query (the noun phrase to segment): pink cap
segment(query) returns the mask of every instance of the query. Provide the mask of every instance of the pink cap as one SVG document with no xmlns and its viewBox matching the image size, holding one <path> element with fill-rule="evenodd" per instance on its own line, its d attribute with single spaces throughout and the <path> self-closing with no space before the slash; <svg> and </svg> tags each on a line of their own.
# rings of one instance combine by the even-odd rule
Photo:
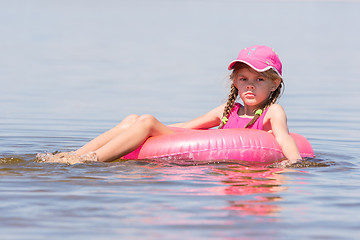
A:
<svg viewBox="0 0 360 240">
<path fill-rule="evenodd" d="M 231 62 L 228 68 L 230 71 L 236 62 L 240 62 L 244 63 L 248 65 L 255 70 L 259 72 L 263 72 L 272 69 L 276 71 L 280 77 L 282 73 L 282 64 L 278 56 L 272 48 L 265 46 L 254 45 L 254 46 L 243 49 L 240 52 L 237 59 Z"/>
</svg>

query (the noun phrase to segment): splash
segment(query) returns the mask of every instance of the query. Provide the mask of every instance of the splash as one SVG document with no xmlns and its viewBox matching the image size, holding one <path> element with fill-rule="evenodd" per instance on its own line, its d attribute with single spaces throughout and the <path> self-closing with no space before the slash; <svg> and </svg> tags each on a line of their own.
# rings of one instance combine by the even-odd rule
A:
<svg viewBox="0 0 360 240">
<path fill-rule="evenodd" d="M 25 162 L 26 160 L 23 159 L 18 157 L 3 157 L 5 158 L 0 158 L 0 164 L 16 164 Z"/>
</svg>

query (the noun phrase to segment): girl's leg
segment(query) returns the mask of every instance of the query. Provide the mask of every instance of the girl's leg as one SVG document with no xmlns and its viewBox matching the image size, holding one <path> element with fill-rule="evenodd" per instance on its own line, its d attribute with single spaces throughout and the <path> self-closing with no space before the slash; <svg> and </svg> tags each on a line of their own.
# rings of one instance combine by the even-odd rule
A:
<svg viewBox="0 0 360 240">
<path fill-rule="evenodd" d="M 144 115 L 137 118 L 135 122 L 130 126 L 124 129 L 120 134 L 113 138 L 104 145 L 95 151 L 98 161 L 112 161 L 117 159 L 131 152 L 140 146 L 148 137 L 169 134 L 174 133 L 174 131 L 163 124 L 154 117 L 150 115 Z"/>
<path fill-rule="evenodd" d="M 118 125 L 104 133 L 95 138 L 76 151 L 76 155 L 80 156 L 87 153 L 96 151 L 114 138 L 120 134 L 126 129 L 135 123 L 136 121 L 139 117 L 138 115 L 129 115 L 121 121 Z"/>
</svg>

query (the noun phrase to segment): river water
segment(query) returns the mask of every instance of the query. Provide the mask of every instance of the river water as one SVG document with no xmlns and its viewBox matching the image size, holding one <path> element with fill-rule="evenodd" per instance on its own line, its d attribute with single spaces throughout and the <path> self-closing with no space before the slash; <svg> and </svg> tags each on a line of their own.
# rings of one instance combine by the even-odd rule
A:
<svg viewBox="0 0 360 240">
<path fill-rule="evenodd" d="M 359 94 L 360 88 L 359 1 L 268 1 L 202 0 L 166 1 L 162 0 L 106 1 L 24 1 L 0 1 L 0 77 L 1 81 L 0 96 L 0 239 L 270 239 L 357 239 L 360 233 L 360 139 L 360 115 Z M 75 150 L 94 137 L 115 125 L 128 114 L 152 114 L 166 124 L 185 121 L 204 113 L 225 101 L 229 90 L 227 64 L 235 58 L 240 49 L 255 44 L 264 44 L 275 48 L 282 60 L 286 88 L 280 102 L 287 111 L 290 130 L 306 136 L 313 146 L 316 158 L 309 160 L 310 167 L 278 169 L 242 164 L 211 164 L 180 166 L 174 164 L 143 161 L 128 161 L 108 163 L 64 164 L 42 163 L 35 160 L 36 153 Z"/>
</svg>

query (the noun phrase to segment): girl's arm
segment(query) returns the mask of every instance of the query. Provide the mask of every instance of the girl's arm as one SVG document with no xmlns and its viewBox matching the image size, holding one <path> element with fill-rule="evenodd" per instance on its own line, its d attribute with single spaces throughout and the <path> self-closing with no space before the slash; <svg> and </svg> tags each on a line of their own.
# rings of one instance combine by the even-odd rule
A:
<svg viewBox="0 0 360 240">
<path fill-rule="evenodd" d="M 286 114 L 284 110 L 281 106 L 277 104 L 273 104 L 269 110 L 270 112 L 269 116 L 272 130 L 277 142 L 278 142 L 282 149 L 282 151 L 287 160 L 284 164 L 285 165 L 291 164 L 295 163 L 301 159 L 300 153 L 294 140 L 289 134 Z"/>
<path fill-rule="evenodd" d="M 208 129 L 219 125 L 220 124 L 225 105 L 226 104 L 223 104 L 213 109 L 207 113 L 201 116 L 186 122 L 173 124 L 172 124 L 168 126 L 175 127 L 187 128 L 196 129 Z"/>
</svg>

